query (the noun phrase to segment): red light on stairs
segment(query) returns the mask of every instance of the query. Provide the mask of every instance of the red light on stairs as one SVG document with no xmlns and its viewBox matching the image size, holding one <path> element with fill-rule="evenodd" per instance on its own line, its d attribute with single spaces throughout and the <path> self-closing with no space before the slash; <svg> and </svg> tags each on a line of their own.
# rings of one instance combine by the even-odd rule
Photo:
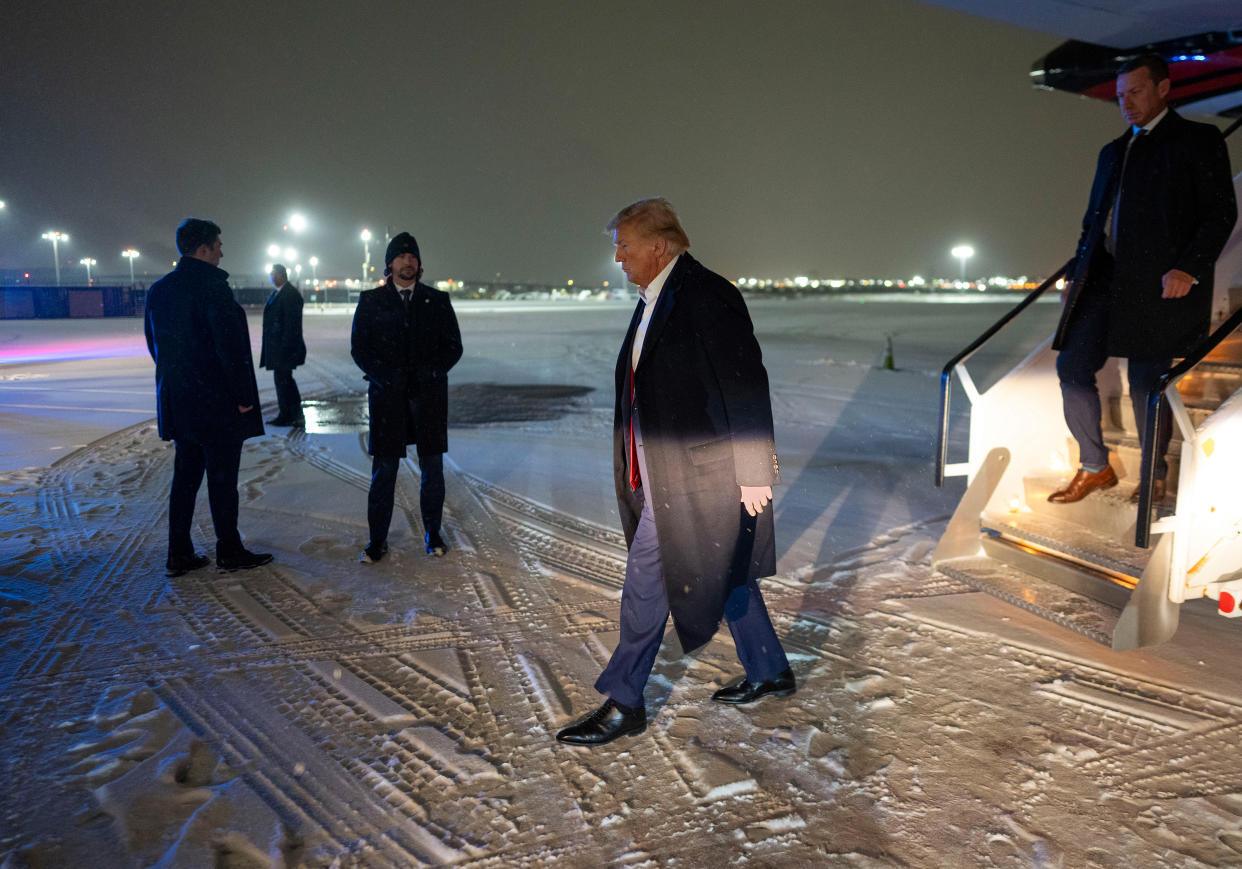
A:
<svg viewBox="0 0 1242 869">
<path fill-rule="evenodd" d="M 1238 602 L 1232 593 L 1222 591 L 1219 598 L 1218 605 L 1218 611 L 1222 614 L 1231 614 L 1237 611 L 1238 606 Z"/>
</svg>

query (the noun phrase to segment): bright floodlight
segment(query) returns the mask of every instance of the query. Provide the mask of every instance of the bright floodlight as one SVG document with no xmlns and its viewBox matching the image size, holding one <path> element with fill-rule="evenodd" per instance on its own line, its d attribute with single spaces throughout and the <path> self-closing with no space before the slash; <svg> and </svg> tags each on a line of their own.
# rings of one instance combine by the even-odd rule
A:
<svg viewBox="0 0 1242 869">
<path fill-rule="evenodd" d="M 363 242 L 368 242 L 372 239 L 372 235 L 369 229 L 364 228 L 361 233 L 360 237 Z"/>
<path fill-rule="evenodd" d="M 292 213 L 289 218 L 289 228 L 296 233 L 302 233 L 307 227 L 307 220 L 301 213 Z"/>
<path fill-rule="evenodd" d="M 297 253 L 295 249 L 291 248 L 286 248 L 284 251 L 284 258 L 287 262 L 287 264 L 295 262 L 297 258 Z"/>
<path fill-rule="evenodd" d="M 964 244 L 953 247 L 950 252 L 952 256 L 959 259 L 961 264 L 961 279 L 965 281 L 965 275 L 966 261 L 970 258 L 974 256 L 975 252 L 974 248 L 967 244 Z"/>
<path fill-rule="evenodd" d="M 316 268 L 319 263 L 319 260 L 317 256 L 311 256 L 308 261 L 311 266 Z"/>
<path fill-rule="evenodd" d="M 6 204 L 4 200 L 0 200 L 0 210 L 4 210 L 6 206 Z"/>
<path fill-rule="evenodd" d="M 85 266 L 87 274 L 88 285 L 92 284 L 91 269 L 98 262 L 93 258 L 87 257 L 80 259 L 79 263 Z"/>
<path fill-rule="evenodd" d="M 281 249 L 278 244 L 272 243 L 267 248 L 267 255 L 273 258 L 279 258 L 281 254 Z"/>
</svg>

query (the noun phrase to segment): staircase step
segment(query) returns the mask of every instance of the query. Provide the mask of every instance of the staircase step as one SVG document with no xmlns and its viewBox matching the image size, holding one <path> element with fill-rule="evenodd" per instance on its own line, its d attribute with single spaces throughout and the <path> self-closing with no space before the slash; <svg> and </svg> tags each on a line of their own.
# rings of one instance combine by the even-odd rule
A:
<svg viewBox="0 0 1242 869">
<path fill-rule="evenodd" d="M 1141 468 L 1141 452 L 1137 437 L 1123 434 L 1107 429 L 1104 433 L 1104 442 L 1110 451 L 1110 462 L 1121 479 L 1119 487 L 1127 496 L 1137 484 Z M 1173 439 L 1170 443 L 1166 459 L 1168 470 L 1166 481 L 1167 489 L 1171 496 L 1176 494 L 1178 478 L 1180 470 L 1180 458 L 1182 443 L 1179 439 Z"/>
<path fill-rule="evenodd" d="M 1107 410 L 1103 420 L 1105 430 L 1117 432 L 1137 438 L 1138 430 L 1133 411 L 1133 406 L 1128 396 L 1109 396 Z M 1188 402 L 1183 395 L 1183 403 L 1196 430 L 1215 410 L 1221 402 L 1210 402 L 1203 406 Z M 1174 427 L 1173 440 L 1180 444 L 1180 430 Z"/>
<path fill-rule="evenodd" d="M 980 519 L 983 533 L 1000 535 L 1054 557 L 1060 556 L 1070 562 L 1086 566 L 1101 573 L 1125 577 L 1136 583 L 1150 558 L 1151 550 L 1135 547 L 1131 540 L 1099 533 L 1079 523 L 1051 517 L 1031 511 L 1022 511 L 999 516 L 985 515 Z"/>
<path fill-rule="evenodd" d="M 1197 407 L 1214 409 L 1231 396 L 1242 386 L 1242 370 L 1235 364 L 1204 362 L 1183 377 L 1177 385 L 1184 403 Z"/>
<path fill-rule="evenodd" d="M 1137 518 L 1137 505 L 1128 499 L 1135 483 L 1124 479 L 1114 488 L 1096 491 L 1081 501 L 1066 504 L 1048 502 L 1048 496 L 1067 485 L 1069 476 L 1049 474 L 1024 478 L 1026 508 L 1035 513 L 1090 529 L 1098 534 L 1122 540 L 1133 540 Z"/>
<path fill-rule="evenodd" d="M 1111 646 L 1113 633 L 1121 612 L 1119 608 L 1039 579 L 1021 570 L 993 558 L 972 557 L 946 560 L 937 564 L 937 569 L 947 575 L 1087 637 L 1106 646 Z"/>
</svg>

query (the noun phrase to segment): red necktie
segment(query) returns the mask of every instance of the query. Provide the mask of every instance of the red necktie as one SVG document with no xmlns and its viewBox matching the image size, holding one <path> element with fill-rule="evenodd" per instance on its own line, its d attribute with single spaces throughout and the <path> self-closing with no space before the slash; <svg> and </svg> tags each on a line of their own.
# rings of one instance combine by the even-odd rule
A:
<svg viewBox="0 0 1242 869">
<path fill-rule="evenodd" d="M 635 392 L 634 375 L 634 369 L 632 365 L 631 369 L 630 412 L 629 437 L 629 480 L 632 490 L 636 491 L 641 484 L 637 452 L 634 436 L 633 418 L 633 404 Z"/>
</svg>

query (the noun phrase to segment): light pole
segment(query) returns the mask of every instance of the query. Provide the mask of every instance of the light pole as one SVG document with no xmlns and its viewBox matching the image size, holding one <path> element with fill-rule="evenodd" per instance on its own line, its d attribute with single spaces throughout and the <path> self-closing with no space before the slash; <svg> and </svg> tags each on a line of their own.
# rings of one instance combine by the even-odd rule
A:
<svg viewBox="0 0 1242 869">
<path fill-rule="evenodd" d="M 965 282 L 965 275 L 966 261 L 975 255 L 975 251 L 973 247 L 967 244 L 963 244 L 953 247 L 950 252 L 952 256 L 959 259 L 961 264 L 960 275 L 961 280 Z"/>
<path fill-rule="evenodd" d="M 308 261 L 312 269 L 312 278 L 313 286 L 317 286 L 317 267 L 319 263 L 319 260 L 317 256 L 311 256 Z"/>
<path fill-rule="evenodd" d="M 56 231 L 50 231 L 42 234 L 42 239 L 51 241 L 53 245 L 54 260 L 56 280 L 56 284 L 58 288 L 61 284 L 59 264 L 58 245 L 61 241 L 69 242 L 69 235 Z"/>
<path fill-rule="evenodd" d="M 87 257 L 80 260 L 80 264 L 84 265 L 86 268 L 88 282 L 88 286 L 92 285 L 93 283 L 91 275 L 91 267 L 97 264 L 97 260 L 93 258 Z"/>
<path fill-rule="evenodd" d="M 369 243 L 372 238 L 372 234 L 369 229 L 364 228 L 361 233 L 360 237 L 364 248 L 364 259 L 362 267 L 362 281 L 365 286 L 367 281 L 371 257 L 370 252 Z"/>
<path fill-rule="evenodd" d="M 128 248 L 121 252 L 122 256 L 128 259 L 129 263 L 129 268 L 131 276 L 131 289 L 135 284 L 134 263 L 134 259 L 139 256 L 139 251 L 132 248 Z"/>
</svg>

